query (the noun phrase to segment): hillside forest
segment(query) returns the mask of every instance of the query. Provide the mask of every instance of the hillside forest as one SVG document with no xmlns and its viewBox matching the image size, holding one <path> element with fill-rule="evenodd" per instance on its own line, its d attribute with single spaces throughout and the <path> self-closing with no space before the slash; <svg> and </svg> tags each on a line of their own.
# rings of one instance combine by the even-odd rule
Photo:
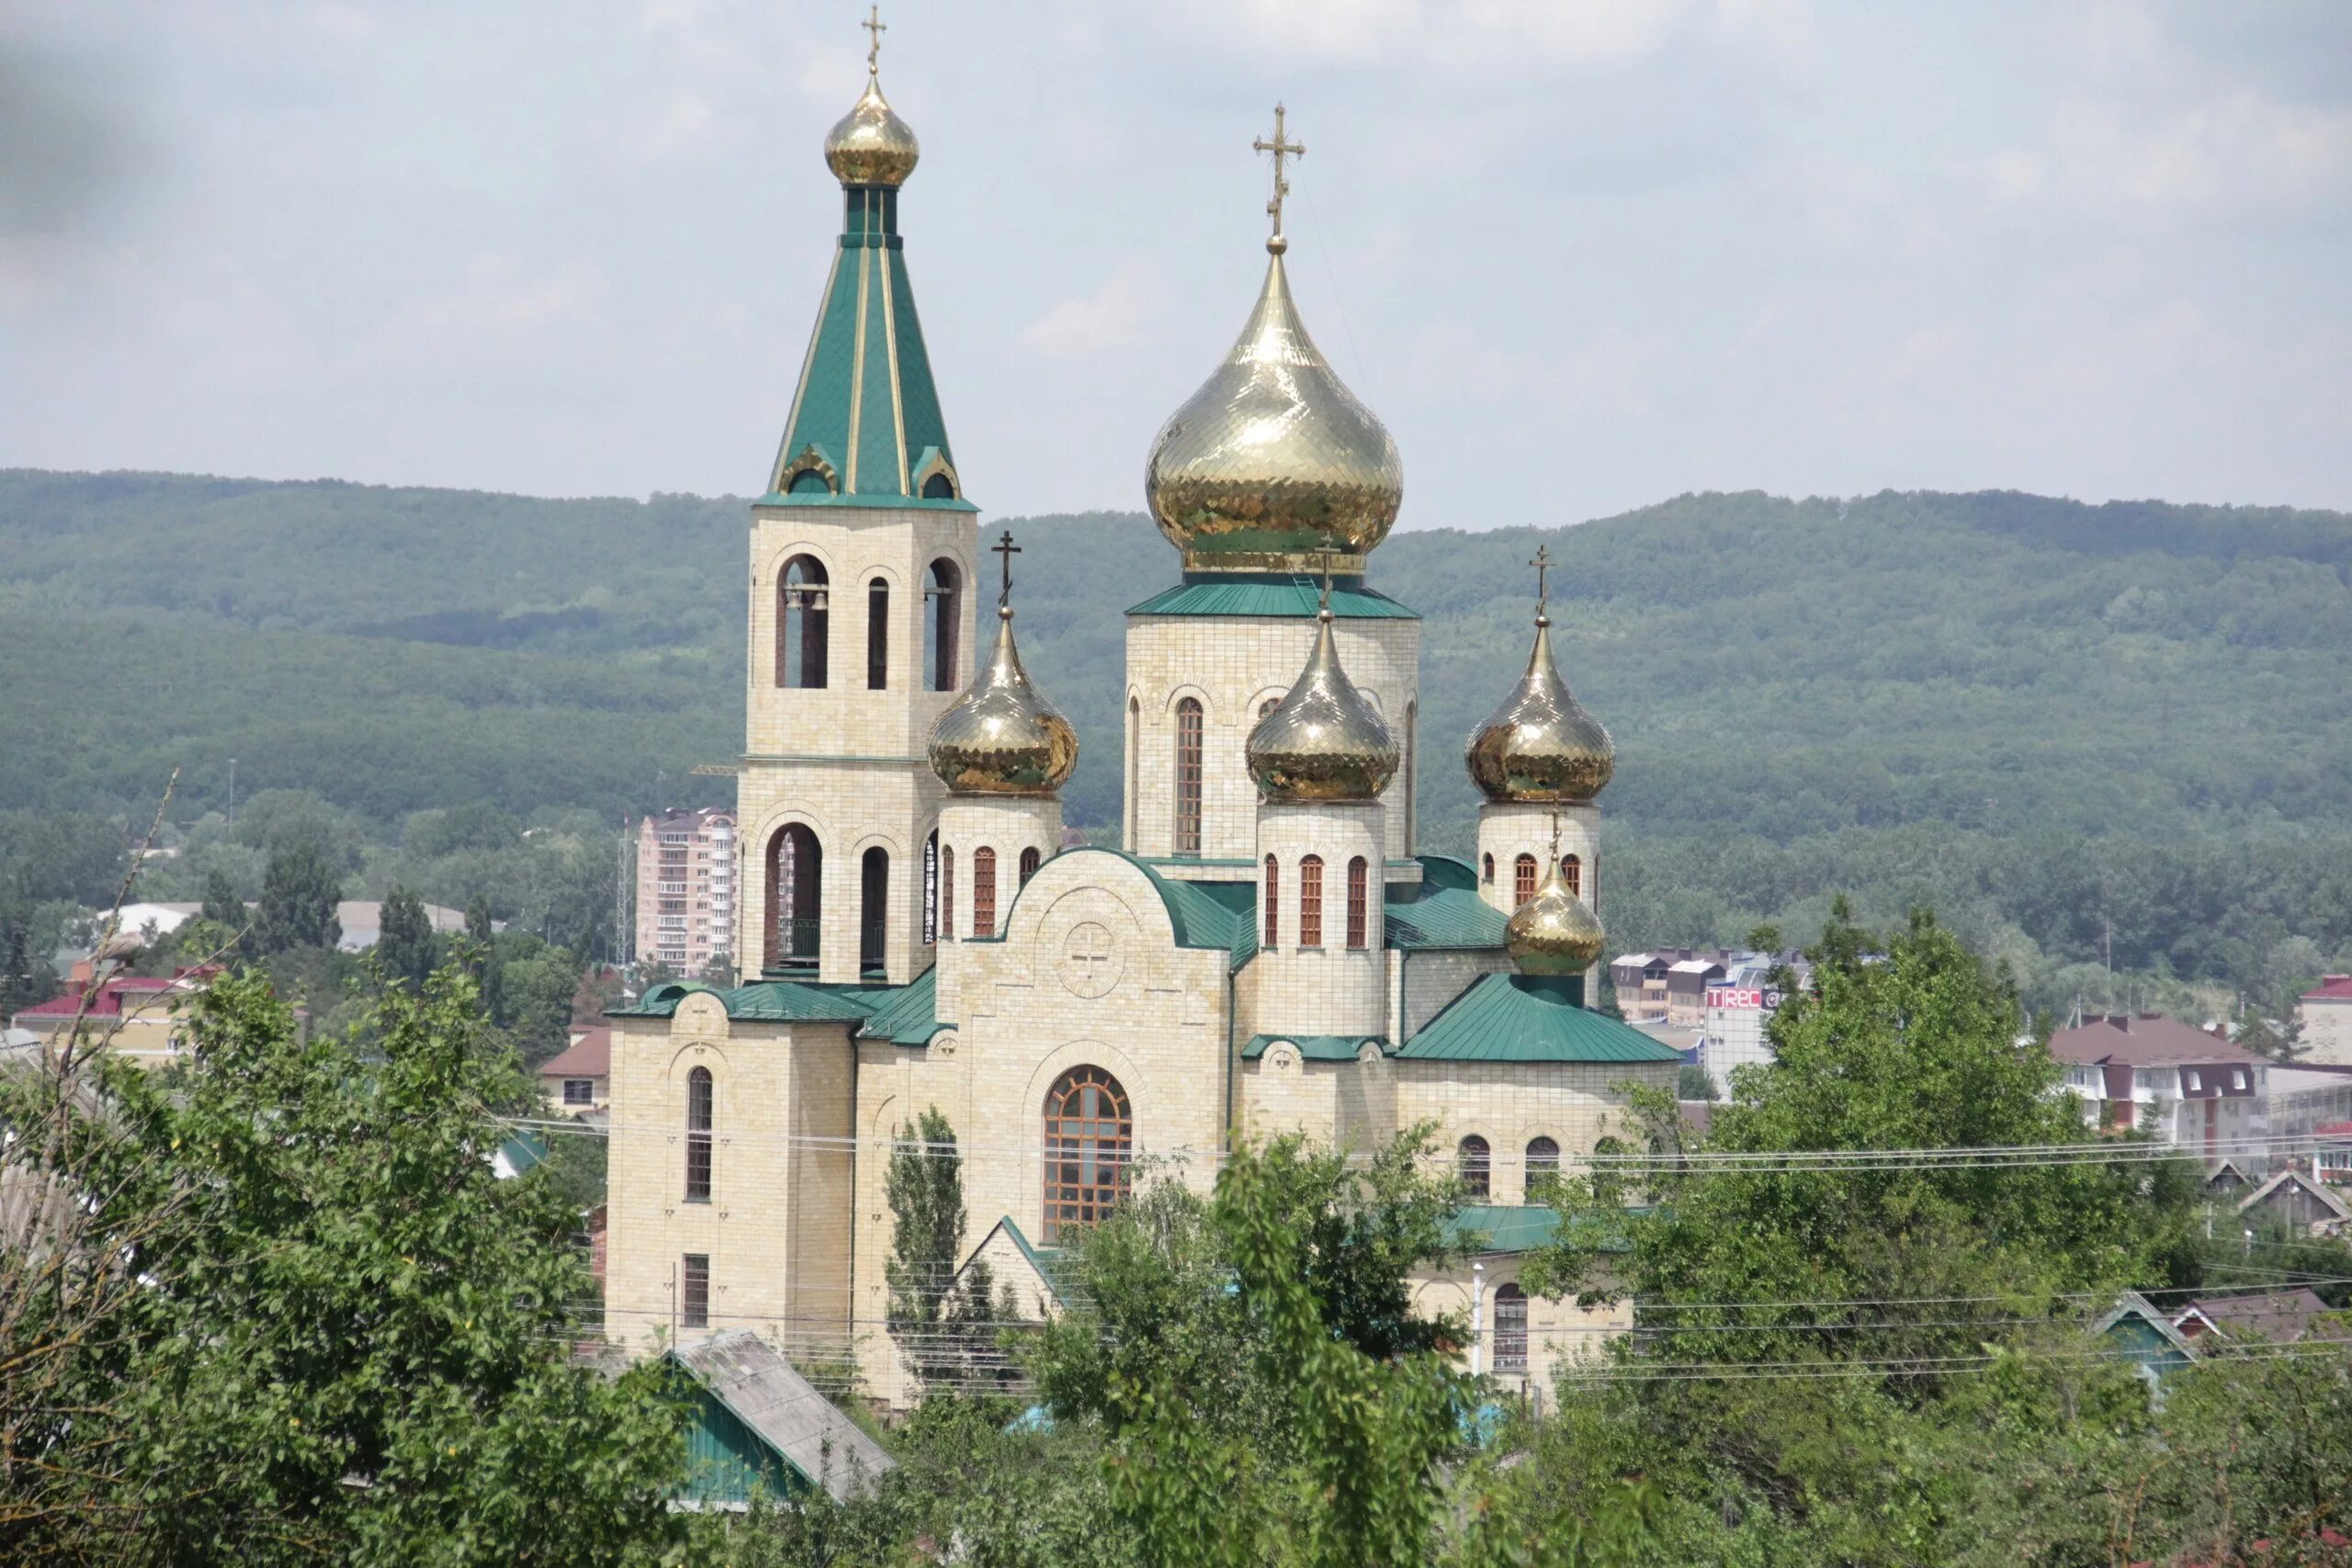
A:
<svg viewBox="0 0 2352 1568">
<path fill-rule="evenodd" d="M 1895 492 L 1844 500 L 1703 493 L 1578 525 L 1400 531 L 1374 555 L 1370 582 L 1423 615 L 1422 847 L 1465 853 L 1476 803 L 1452 748 L 1504 692 L 1526 657 L 1535 547 L 1553 552 L 1555 641 L 1566 676 L 1619 747 L 1606 811 L 1606 919 L 1613 949 L 1739 942 L 1762 925 L 1809 942 L 1844 892 L 1861 919 L 1892 926 L 1917 905 L 2010 969 L 2037 1011 L 2159 1005 L 2198 1019 L 2283 1010 L 2311 976 L 2352 959 L 2352 517 L 2320 512 Z M 295 829 L 329 846 L 346 897 L 379 897 L 394 885 L 591 958 L 614 954 L 620 825 L 632 812 L 728 800 L 729 781 L 690 772 L 741 750 L 745 502 L 684 496 L 566 501 L 342 483 L 0 471 L 0 604 L 16 634 L 0 760 L 0 916 L 36 955 L 65 941 L 81 911 L 111 900 L 128 848 L 176 767 L 175 805 L 139 896 L 198 900 L 216 876 L 257 899 L 271 844 Z M 1175 580 L 1174 555 L 1137 513 L 1004 519 L 1025 547 L 1016 590 L 1026 664 L 1082 738 L 1068 818 L 1097 838 L 1116 834 L 1122 612 Z"/>
</svg>

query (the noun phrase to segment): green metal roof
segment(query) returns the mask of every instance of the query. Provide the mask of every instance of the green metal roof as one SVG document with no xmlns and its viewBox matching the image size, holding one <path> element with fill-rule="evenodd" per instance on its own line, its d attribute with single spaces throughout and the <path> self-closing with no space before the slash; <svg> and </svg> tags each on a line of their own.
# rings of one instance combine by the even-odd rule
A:
<svg viewBox="0 0 2352 1568">
<path fill-rule="evenodd" d="M 1502 948 L 1507 917 L 1490 906 L 1478 895 L 1476 873 L 1467 863 L 1443 856 L 1420 856 L 1422 876 L 1418 887 L 1398 891 L 1392 886 L 1385 907 L 1384 927 L 1388 946 L 1405 951 L 1486 949 Z"/>
<path fill-rule="evenodd" d="M 1307 575 L 1238 573 L 1187 573 L 1184 581 L 1127 610 L 1130 616 L 1240 616 L 1312 618 L 1319 612 L 1319 580 Z M 1354 580 L 1333 580 L 1331 607 L 1336 618 L 1419 618 L 1418 613 Z"/>
<path fill-rule="evenodd" d="M 1171 921 L 1177 944 L 1181 947 L 1219 949 L 1228 952 L 1232 967 L 1237 969 L 1257 952 L 1253 882 L 1194 882 L 1164 878 L 1147 862 L 1125 852 L 1094 845 L 1066 850 L 1060 855 L 1107 854 L 1127 863 L 1142 873 L 1159 894 Z"/>
<path fill-rule="evenodd" d="M 1392 1049 L 1384 1036 L 1359 1034 L 1332 1035 L 1261 1034 L 1254 1036 L 1244 1047 L 1241 1055 L 1244 1060 L 1258 1060 L 1272 1043 L 1284 1040 L 1297 1047 L 1303 1059 L 1312 1061 L 1351 1062 L 1356 1060 L 1361 1047 L 1367 1043 L 1378 1045 L 1385 1055 Z"/>
<path fill-rule="evenodd" d="M 1080 1298 L 1081 1277 L 1075 1258 L 1062 1248 L 1034 1246 L 1010 1215 L 1002 1217 L 992 1229 L 1001 1229 L 1035 1269 L 1057 1303 L 1066 1308 Z"/>
<path fill-rule="evenodd" d="M 1534 976 L 1497 974 L 1480 977 L 1406 1043 L 1396 1054 L 1400 1059 L 1476 1061 L 1512 1063 L 1677 1063 L 1681 1055 L 1636 1030 L 1582 1006 L 1581 976 Z"/>
<path fill-rule="evenodd" d="M 844 224 L 782 440 L 762 500 L 772 504 L 906 503 L 922 498 L 934 456 L 960 491 L 897 229 L 898 191 L 873 186 L 845 187 Z M 795 479 L 812 488 L 795 491 Z"/>
<path fill-rule="evenodd" d="M 887 1040 L 898 1045 L 925 1045 L 947 1026 L 937 1018 L 935 998 L 937 972 L 935 965 L 906 986 L 868 993 L 880 1000 L 859 1032 L 863 1038 Z"/>
<path fill-rule="evenodd" d="M 634 1007 L 609 1009 L 606 1016 L 663 1018 L 673 1016 L 681 1000 L 689 994 L 707 991 L 720 998 L 729 1019 L 765 1021 L 863 1021 L 899 988 L 830 986 L 806 982 L 760 980 L 726 990 L 697 981 L 668 982 L 650 988 Z"/>
<path fill-rule="evenodd" d="M 1454 1212 L 1444 1224 L 1448 1242 L 1476 1253 L 1522 1253 L 1552 1241 L 1558 1234 L 1561 1220 L 1555 1211 L 1546 1206 L 1467 1205 Z M 1623 1252 L 1630 1250 L 1630 1241 L 1622 1235 L 1605 1235 L 1590 1244 L 1599 1251 Z M 1579 1235 L 1589 1234 L 1596 1228 L 1589 1220 L 1578 1224 Z M 1647 1209 L 1628 1209 L 1628 1214 L 1645 1213 Z"/>
</svg>

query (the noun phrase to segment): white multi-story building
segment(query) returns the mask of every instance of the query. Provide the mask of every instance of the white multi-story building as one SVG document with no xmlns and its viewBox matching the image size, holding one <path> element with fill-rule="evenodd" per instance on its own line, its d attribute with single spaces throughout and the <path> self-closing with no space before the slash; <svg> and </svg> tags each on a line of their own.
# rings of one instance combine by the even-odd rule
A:
<svg viewBox="0 0 2352 1568">
<path fill-rule="evenodd" d="M 714 957 L 731 957 L 736 910 L 734 812 L 714 807 L 698 810 L 676 810 L 644 818 L 639 828 L 636 935 L 636 953 L 639 962 L 659 962 L 684 975 L 700 975 Z"/>
<path fill-rule="evenodd" d="M 2051 1055 L 2066 1067 L 2065 1088 L 2081 1099 L 2086 1122 L 2094 1126 L 2150 1133 L 2158 1139 L 2214 1158 L 2243 1156 L 2246 1151 L 2230 1145 L 2267 1135 L 2268 1060 L 2211 1033 L 2157 1013 L 2096 1016 L 2076 1028 L 2056 1032 L 2050 1040 Z"/>
</svg>

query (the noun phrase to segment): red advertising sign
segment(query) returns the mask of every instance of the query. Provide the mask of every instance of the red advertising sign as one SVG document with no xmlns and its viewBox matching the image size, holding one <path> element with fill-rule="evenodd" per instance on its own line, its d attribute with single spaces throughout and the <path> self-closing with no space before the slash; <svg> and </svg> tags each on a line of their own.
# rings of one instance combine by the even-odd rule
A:
<svg viewBox="0 0 2352 1568">
<path fill-rule="evenodd" d="M 1781 992 L 1777 988 L 1709 987 L 1706 995 L 1706 1005 L 1711 1009 L 1722 1009 L 1733 1010 L 1776 1010 L 1781 1003 Z"/>
</svg>

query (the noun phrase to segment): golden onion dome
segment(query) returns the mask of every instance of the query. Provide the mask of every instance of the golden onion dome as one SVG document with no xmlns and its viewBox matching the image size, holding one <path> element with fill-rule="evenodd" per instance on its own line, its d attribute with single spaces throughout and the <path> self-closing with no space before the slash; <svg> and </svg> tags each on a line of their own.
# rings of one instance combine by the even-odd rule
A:
<svg viewBox="0 0 2352 1568">
<path fill-rule="evenodd" d="M 1000 633 L 989 663 L 976 672 L 972 684 L 934 723 L 927 752 L 932 769 L 957 794 L 1048 796 L 1069 778 L 1078 756 L 1078 740 L 1072 727 L 1032 685 L 1018 658 L 1010 606 L 1000 605 Z"/>
<path fill-rule="evenodd" d="M 899 186 L 909 178 L 920 157 L 920 146 L 912 129 L 894 112 L 879 90 L 878 74 L 870 73 L 868 88 L 854 107 L 832 128 L 824 141 L 824 156 L 829 168 L 844 186 Z"/>
<path fill-rule="evenodd" d="M 1539 612 L 1533 646 L 1523 679 L 1470 738 L 1464 755 L 1471 778 L 1490 802 L 1589 803 L 1609 781 L 1613 770 L 1613 745 L 1606 729 L 1579 705 L 1556 670 L 1549 641 L 1548 617 Z"/>
<path fill-rule="evenodd" d="M 1332 616 L 1327 605 L 1319 615 L 1316 643 L 1304 670 L 1277 706 L 1256 724 L 1246 742 L 1245 764 L 1266 801 L 1369 801 L 1377 798 L 1399 767 L 1399 749 L 1386 724 L 1344 673 L 1336 652 Z"/>
<path fill-rule="evenodd" d="M 1312 569 L 1316 548 L 1328 530 L 1340 552 L 1331 568 L 1345 575 L 1362 574 L 1367 554 L 1387 536 L 1402 503 L 1402 468 L 1396 445 L 1381 423 L 1343 385 L 1309 336 L 1292 300 L 1277 234 L 1262 292 L 1245 328 L 1224 362 L 1160 429 L 1149 456 L 1146 479 L 1148 503 L 1162 533 L 1182 551 L 1186 570 L 1299 571 Z"/>
<path fill-rule="evenodd" d="M 1605 942 L 1605 931 L 1594 911 L 1565 884 L 1556 851 L 1551 857 L 1547 873 L 1532 897 L 1511 915 L 1506 924 L 1505 946 L 1521 974 L 1532 976 L 1566 976 L 1581 974 L 1599 958 Z"/>
</svg>

